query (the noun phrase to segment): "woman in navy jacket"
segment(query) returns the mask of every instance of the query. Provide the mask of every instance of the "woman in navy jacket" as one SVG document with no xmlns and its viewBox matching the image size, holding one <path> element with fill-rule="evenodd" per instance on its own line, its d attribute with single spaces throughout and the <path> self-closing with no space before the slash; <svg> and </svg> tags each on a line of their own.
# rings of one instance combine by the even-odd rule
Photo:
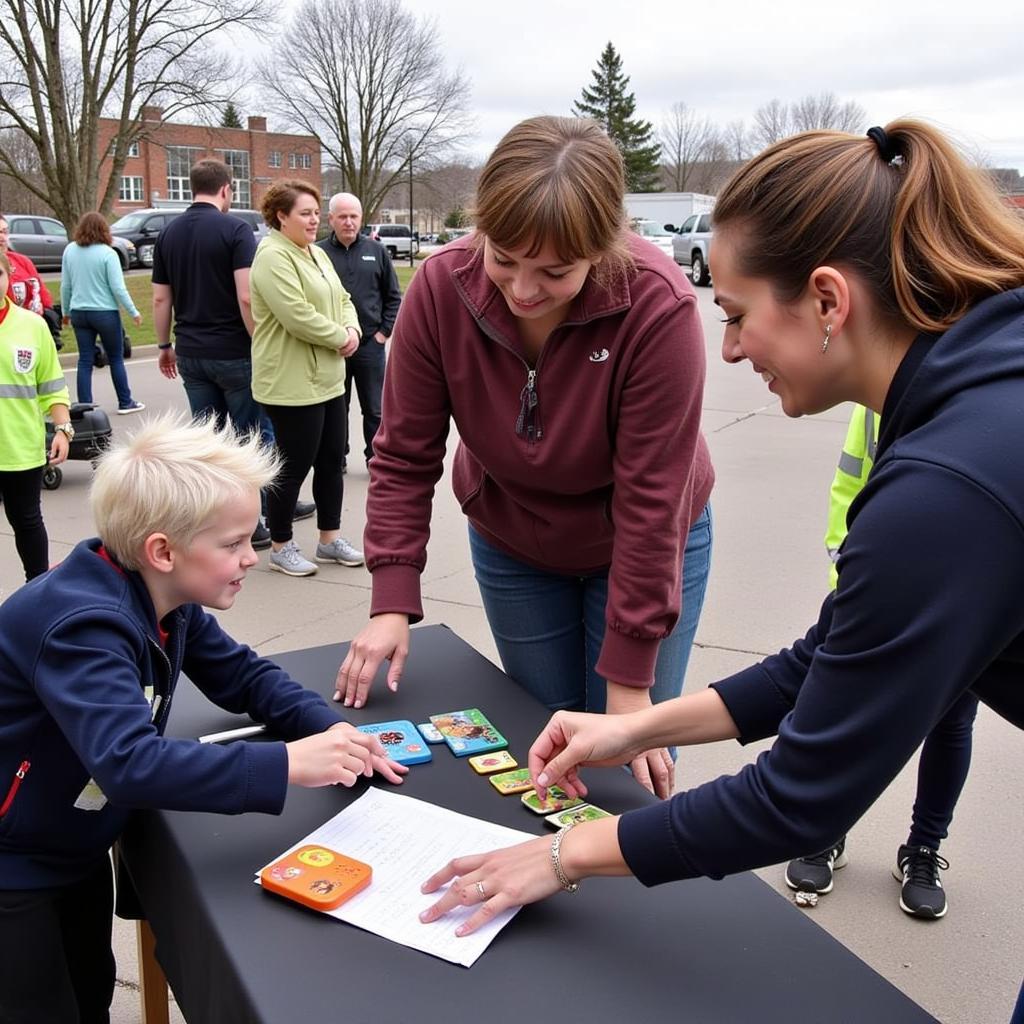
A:
<svg viewBox="0 0 1024 1024">
<path fill-rule="evenodd" d="M 835 842 L 879 796 L 949 707 L 968 689 L 1013 723 L 1024 728 L 1024 458 L 1024 226 L 939 131 L 907 119 L 862 136 L 814 131 L 779 142 L 741 169 L 717 201 L 712 262 L 716 302 L 725 314 L 724 358 L 749 362 L 791 417 L 815 413 L 851 400 L 883 414 L 875 467 L 848 514 L 849 532 L 838 559 L 839 583 L 805 638 L 783 652 L 695 694 L 623 717 L 557 713 L 530 752 L 530 767 L 540 792 L 558 781 L 571 792 L 586 793 L 576 766 L 622 762 L 648 745 L 734 738 L 747 742 L 778 734 L 772 749 L 733 777 L 722 777 L 660 804 L 497 853 L 457 859 L 427 881 L 426 892 L 459 878 L 426 917 L 430 921 L 458 903 L 484 903 L 470 927 L 508 906 L 538 900 L 593 874 L 633 874 L 647 885 L 703 875 L 715 877 L 777 862 Z"/>
</svg>

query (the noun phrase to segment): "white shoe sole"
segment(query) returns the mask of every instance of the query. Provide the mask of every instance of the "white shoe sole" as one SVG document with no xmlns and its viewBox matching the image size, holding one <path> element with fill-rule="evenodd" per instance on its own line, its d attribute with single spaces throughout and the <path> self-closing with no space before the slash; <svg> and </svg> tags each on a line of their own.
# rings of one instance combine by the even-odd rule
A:
<svg viewBox="0 0 1024 1024">
<path fill-rule="evenodd" d="M 351 560 L 344 560 L 336 558 L 316 555 L 315 561 L 322 564 L 336 564 L 348 567 L 358 567 L 363 565 L 365 560 L 361 559 L 357 561 Z"/>
<path fill-rule="evenodd" d="M 834 887 L 834 880 L 831 879 L 827 887 L 819 888 L 798 883 L 796 883 L 791 880 L 787 869 L 785 876 L 785 881 L 788 887 L 796 891 L 815 892 L 820 895 L 830 893 Z M 844 867 L 848 864 L 848 856 L 845 849 L 833 863 L 833 873 L 838 870 Z"/>
<path fill-rule="evenodd" d="M 268 561 L 268 565 L 270 570 L 278 572 L 294 577 L 307 577 L 316 574 L 317 570 L 315 566 L 308 570 L 295 571 L 287 569 L 272 561 Z"/>
</svg>

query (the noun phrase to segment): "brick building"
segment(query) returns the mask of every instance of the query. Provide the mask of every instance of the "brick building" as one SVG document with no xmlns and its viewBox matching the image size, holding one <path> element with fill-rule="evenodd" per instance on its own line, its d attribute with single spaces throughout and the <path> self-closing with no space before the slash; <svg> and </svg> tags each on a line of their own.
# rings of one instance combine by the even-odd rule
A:
<svg viewBox="0 0 1024 1024">
<path fill-rule="evenodd" d="M 234 205 L 240 208 L 256 208 L 269 184 L 281 177 L 299 177 L 319 186 L 321 175 L 320 147 L 314 136 L 267 132 L 266 117 L 247 117 L 247 128 L 239 129 L 174 123 L 163 120 L 161 108 L 145 107 L 142 115 L 147 127 L 146 136 L 132 146 L 122 172 L 119 190 L 112 209 L 115 216 L 157 205 L 184 205 L 190 201 L 189 169 L 197 160 L 207 156 L 221 159 L 231 167 L 235 176 Z M 100 118 L 100 146 L 108 152 L 117 128 L 117 120 Z M 101 191 L 109 175 L 109 156 L 105 168 L 101 168 Z"/>
</svg>

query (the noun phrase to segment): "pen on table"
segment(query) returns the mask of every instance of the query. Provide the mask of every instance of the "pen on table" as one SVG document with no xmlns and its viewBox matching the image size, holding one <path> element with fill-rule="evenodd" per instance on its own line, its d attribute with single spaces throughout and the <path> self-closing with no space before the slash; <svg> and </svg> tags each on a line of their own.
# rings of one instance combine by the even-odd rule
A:
<svg viewBox="0 0 1024 1024">
<path fill-rule="evenodd" d="M 215 743 L 246 738 L 257 735 L 265 731 L 266 726 L 261 723 L 213 733 L 198 737 L 199 743 Z"/>
</svg>

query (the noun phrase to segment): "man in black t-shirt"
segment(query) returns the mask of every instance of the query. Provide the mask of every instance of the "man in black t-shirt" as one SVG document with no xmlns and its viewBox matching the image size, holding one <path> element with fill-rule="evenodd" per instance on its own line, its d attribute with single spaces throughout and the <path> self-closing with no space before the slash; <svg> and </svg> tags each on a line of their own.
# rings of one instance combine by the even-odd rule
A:
<svg viewBox="0 0 1024 1024">
<path fill-rule="evenodd" d="M 153 314 L 158 343 L 160 372 L 169 379 L 181 377 L 194 419 L 214 415 L 221 424 L 228 418 L 239 433 L 264 430 L 262 410 L 251 394 L 251 335 L 253 327 L 248 278 L 256 247 L 253 229 L 239 218 L 227 216 L 233 195 L 231 170 L 217 159 L 202 159 L 189 172 L 193 203 L 162 230 L 155 243 L 153 263 Z M 269 531 L 261 522 L 253 536 L 253 545 L 262 549 L 270 545 Z M 295 518 L 307 518 L 316 509 L 311 503 L 301 503 Z M 170 334 L 173 318 L 175 340 L 172 346 Z"/>
</svg>

